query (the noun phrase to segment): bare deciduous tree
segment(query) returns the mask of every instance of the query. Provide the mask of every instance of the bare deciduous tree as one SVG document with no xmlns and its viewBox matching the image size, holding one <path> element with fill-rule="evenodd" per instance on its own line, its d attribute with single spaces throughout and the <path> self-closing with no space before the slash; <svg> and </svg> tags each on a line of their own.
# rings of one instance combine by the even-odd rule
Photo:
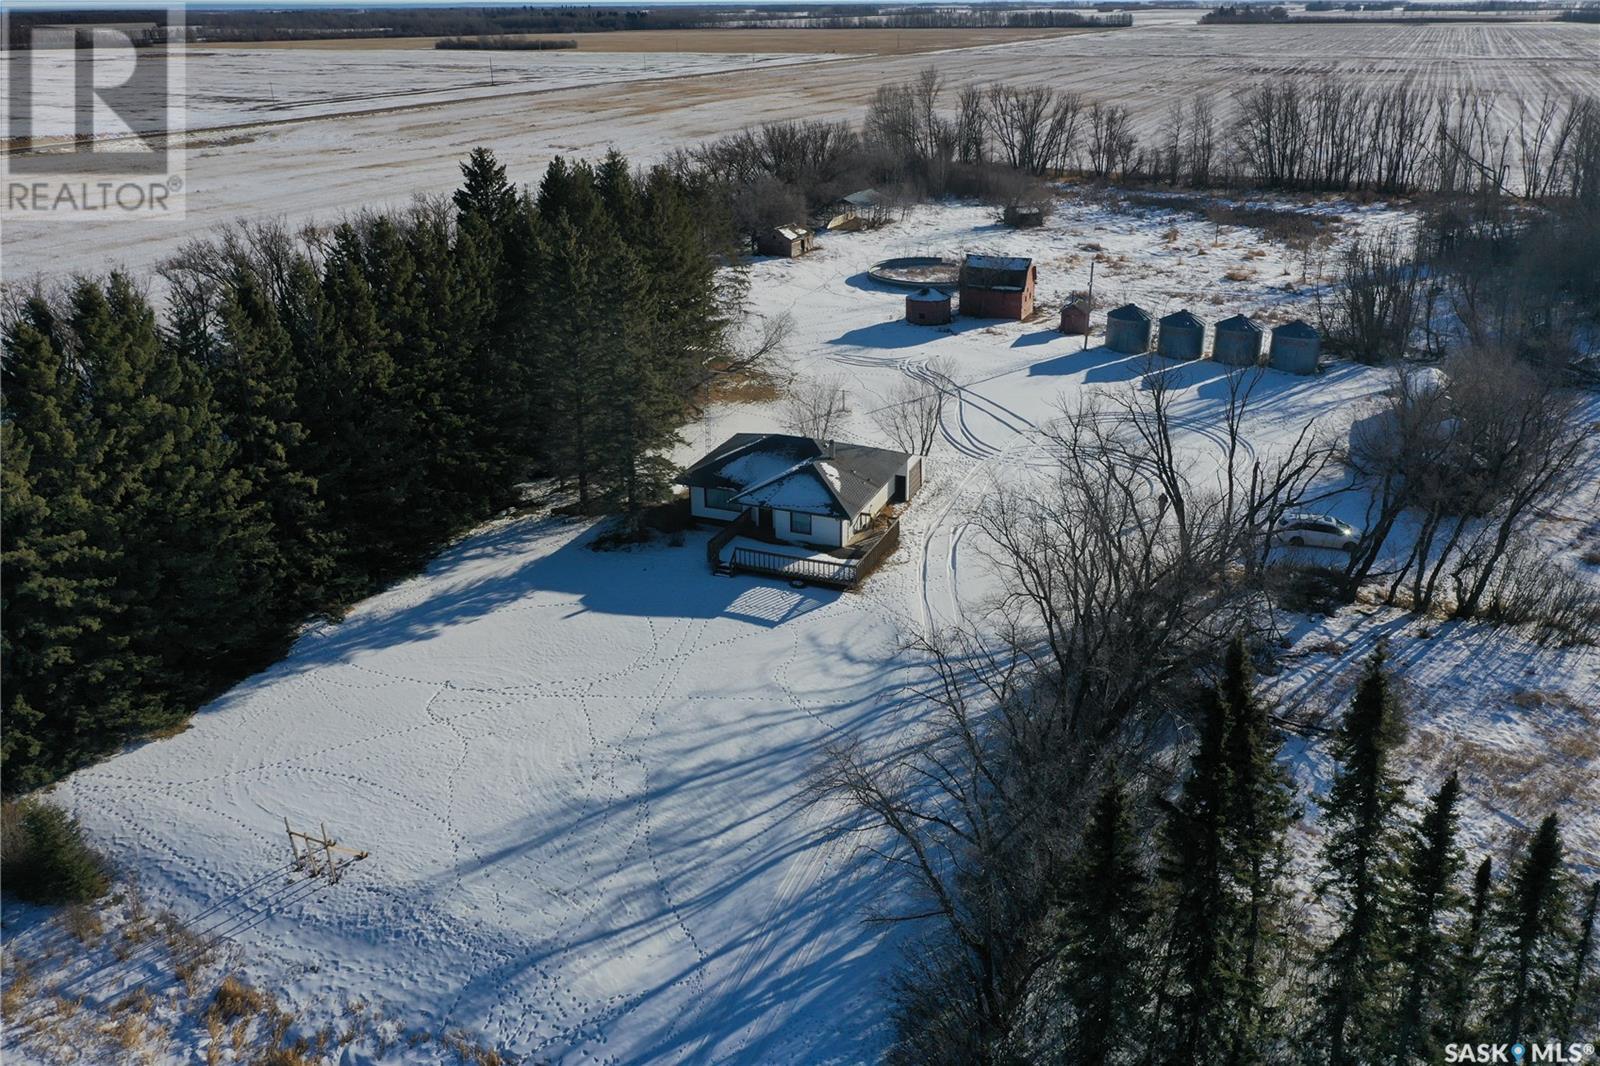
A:
<svg viewBox="0 0 1600 1066">
<path fill-rule="evenodd" d="M 912 375 L 899 380 L 888 394 L 886 404 L 870 413 L 875 426 L 900 449 L 908 453 L 926 456 L 939 436 L 948 391 L 953 387 L 947 365 L 937 360 L 931 360 Z"/>
<path fill-rule="evenodd" d="M 848 388 L 843 377 L 829 376 L 791 383 L 781 406 L 782 424 L 789 432 L 819 440 L 830 440 L 850 412 Z"/>
</svg>

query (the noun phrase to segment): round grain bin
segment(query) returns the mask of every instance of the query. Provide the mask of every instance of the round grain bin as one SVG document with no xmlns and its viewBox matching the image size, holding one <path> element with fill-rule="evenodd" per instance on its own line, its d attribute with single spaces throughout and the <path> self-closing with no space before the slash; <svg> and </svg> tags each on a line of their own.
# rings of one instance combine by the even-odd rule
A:
<svg viewBox="0 0 1600 1066">
<path fill-rule="evenodd" d="M 1115 352 L 1126 354 L 1137 354 L 1149 351 L 1152 325 L 1151 317 L 1142 309 L 1130 302 L 1107 313 L 1106 336 L 1106 347 Z"/>
<path fill-rule="evenodd" d="M 1204 350 L 1205 327 L 1204 322 L 1185 309 L 1165 316 L 1161 319 L 1157 350 L 1159 355 L 1168 358 L 1187 361 L 1201 358 Z"/>
<path fill-rule="evenodd" d="M 1301 375 L 1316 374 L 1320 355 L 1320 334 L 1311 326 L 1302 320 L 1296 320 L 1275 328 L 1272 333 L 1269 364 L 1273 369 Z"/>
<path fill-rule="evenodd" d="M 1260 364 L 1264 332 L 1262 328 L 1244 315 L 1235 315 L 1216 323 L 1213 347 L 1213 359 L 1223 364 L 1235 366 L 1256 366 Z"/>
<path fill-rule="evenodd" d="M 906 298 L 906 322 L 919 325 L 937 325 L 948 324 L 951 320 L 951 297 L 949 293 L 932 288 L 924 287 L 908 294 Z"/>
</svg>

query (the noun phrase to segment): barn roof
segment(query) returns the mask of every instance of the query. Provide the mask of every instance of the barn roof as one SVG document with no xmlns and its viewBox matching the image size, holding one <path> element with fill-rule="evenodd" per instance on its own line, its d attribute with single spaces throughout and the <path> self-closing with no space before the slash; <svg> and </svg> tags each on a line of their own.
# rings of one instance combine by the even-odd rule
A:
<svg viewBox="0 0 1600 1066">
<path fill-rule="evenodd" d="M 1107 318 L 1112 319 L 1150 322 L 1151 316 L 1141 308 L 1129 302 L 1109 312 Z"/>
<path fill-rule="evenodd" d="M 1020 291 L 1026 288 L 1032 264 L 1031 258 L 967 254 L 960 272 L 960 283 L 963 288 L 1003 291 Z"/>
<path fill-rule="evenodd" d="M 834 442 L 825 445 L 810 438 L 790 435 L 738 433 L 686 470 L 676 481 L 685 486 L 724 489 L 734 493 L 731 502 L 744 506 L 760 506 L 848 519 L 861 512 L 905 467 L 909 454 L 880 448 Z"/>
<path fill-rule="evenodd" d="M 1204 329 L 1204 323 L 1185 308 L 1162 317 L 1159 324 L 1164 328 Z"/>
<path fill-rule="evenodd" d="M 1301 338 L 1314 339 L 1319 336 L 1317 330 L 1303 320 L 1297 319 L 1274 328 L 1274 335 L 1292 338 Z"/>
<path fill-rule="evenodd" d="M 1218 322 L 1214 328 L 1219 332 L 1238 332 L 1259 334 L 1263 332 L 1262 327 L 1246 316 L 1241 314 L 1236 314 Z"/>
</svg>

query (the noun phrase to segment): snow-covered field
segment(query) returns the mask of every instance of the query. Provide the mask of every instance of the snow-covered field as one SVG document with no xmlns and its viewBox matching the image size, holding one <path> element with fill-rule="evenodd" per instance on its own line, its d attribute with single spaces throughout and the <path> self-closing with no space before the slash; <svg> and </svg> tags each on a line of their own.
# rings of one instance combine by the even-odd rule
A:
<svg viewBox="0 0 1600 1066">
<path fill-rule="evenodd" d="M 903 695 L 919 664 L 898 650 L 908 637 L 980 615 L 995 586 L 966 515 L 997 483 L 1033 477 L 1048 464 L 1037 431 L 1065 401 L 1138 386 L 1153 364 L 1055 333 L 1048 321 L 915 327 L 902 323 L 903 297 L 864 278 L 869 265 L 891 255 L 980 251 L 1035 257 L 1043 309 L 1086 284 L 1090 243 L 1102 248 L 1096 303 L 1135 298 L 1157 313 L 1187 305 L 1211 321 L 1240 310 L 1281 321 L 1306 303 L 1298 261 L 1257 234 L 1163 211 L 1120 212 L 1094 200 L 1068 200 L 1042 231 L 1008 231 L 977 206 L 929 207 L 879 232 L 825 237 L 813 256 L 754 264 L 752 297 L 760 314 L 795 317 L 790 366 L 799 375 L 846 375 L 855 394 L 850 439 L 880 444 L 868 414 L 899 378 L 935 358 L 961 387 L 928 465 L 929 482 L 905 514 L 901 550 L 859 593 L 841 594 L 707 572 L 701 533 L 682 546 L 596 554 L 584 525 L 538 517 L 497 522 L 449 549 L 423 574 L 363 603 L 344 621 L 305 635 L 287 659 L 205 708 L 188 731 L 75 774 L 57 795 L 152 896 L 232 937 L 249 978 L 277 992 L 312 1027 L 347 998 L 377 1003 L 417 1025 L 464 1027 L 513 1052 L 560 1062 L 805 1064 L 870 1061 L 885 1039 L 882 979 L 896 960 L 893 934 L 861 918 L 889 889 L 801 792 L 821 743 L 842 735 L 889 738 L 916 712 Z M 1358 606 L 1333 618 L 1286 619 L 1291 645 L 1271 691 L 1296 708 L 1338 708 L 1367 650 L 1382 636 L 1419 697 L 1410 758 L 1423 788 L 1458 762 L 1476 799 L 1473 840 L 1488 846 L 1556 804 L 1577 861 L 1600 868 L 1599 655 L 1534 649 L 1516 632 L 1484 626 L 1441 627 Z M 1244 434 L 1259 455 L 1286 444 L 1309 418 L 1343 426 L 1385 382 L 1383 372 L 1339 363 L 1314 379 L 1265 372 Z M 1214 460 L 1225 369 L 1204 361 L 1175 368 L 1178 441 L 1200 468 Z M 372 852 L 339 885 L 286 885 L 284 817 Z M 686 433 L 689 460 L 735 431 L 775 427 L 770 408 L 723 406 Z M 1396 209 L 1340 204 L 1321 209 L 1365 227 L 1405 221 Z M 1320 752 L 1296 747 L 1296 771 L 1308 786 L 1328 773 Z M 114 997 L 124 982 L 113 963 L 98 986 Z M 433 1045 L 392 1054 L 432 1062 Z M 1359 522 L 1358 501 L 1335 507 Z"/>
<path fill-rule="evenodd" d="M 534 182 L 554 154 L 598 156 L 614 145 L 639 164 L 657 161 L 672 150 L 750 124 L 787 119 L 860 119 L 877 85 L 906 80 L 933 66 L 950 87 L 1003 80 L 1074 90 L 1129 107 L 1140 132 L 1153 134 L 1173 100 L 1208 91 L 1223 101 L 1254 79 L 1288 73 L 1348 77 L 1370 87 L 1411 80 L 1442 90 L 1474 86 L 1495 90 L 1501 117 L 1510 117 L 1520 99 L 1538 100 L 1544 93 L 1600 93 L 1594 27 L 1573 23 L 1389 25 L 1197 26 L 1198 11 L 1139 13 L 1134 27 L 907 55 L 828 57 L 665 54 L 606 56 L 580 49 L 575 53 L 496 53 L 496 74 L 537 80 L 489 86 L 485 55 L 392 49 L 204 50 L 189 63 L 187 80 L 198 99 L 190 130 L 257 120 L 249 129 L 194 133 L 189 139 L 183 220 L 96 218 L 8 222 L 1 237 L 5 278 L 152 265 L 216 225 L 244 217 L 283 216 L 295 225 L 366 207 L 404 205 L 414 193 L 443 194 L 459 183 L 459 163 L 475 145 L 492 148 L 518 181 Z"/>
</svg>

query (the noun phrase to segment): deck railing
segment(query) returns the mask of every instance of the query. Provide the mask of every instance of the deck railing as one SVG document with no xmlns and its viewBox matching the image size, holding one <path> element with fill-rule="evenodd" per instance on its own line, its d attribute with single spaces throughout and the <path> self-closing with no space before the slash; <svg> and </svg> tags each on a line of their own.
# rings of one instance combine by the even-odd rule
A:
<svg viewBox="0 0 1600 1066">
<path fill-rule="evenodd" d="M 845 589 L 855 587 L 892 554 L 899 544 L 899 522 L 895 519 L 860 555 L 835 560 L 812 557 L 799 557 L 781 552 L 742 546 L 735 547 L 727 564 L 735 572 L 752 573 Z M 715 538 L 708 547 L 708 559 L 715 570 L 721 560 L 721 550 L 737 532 L 732 525 Z"/>
</svg>

